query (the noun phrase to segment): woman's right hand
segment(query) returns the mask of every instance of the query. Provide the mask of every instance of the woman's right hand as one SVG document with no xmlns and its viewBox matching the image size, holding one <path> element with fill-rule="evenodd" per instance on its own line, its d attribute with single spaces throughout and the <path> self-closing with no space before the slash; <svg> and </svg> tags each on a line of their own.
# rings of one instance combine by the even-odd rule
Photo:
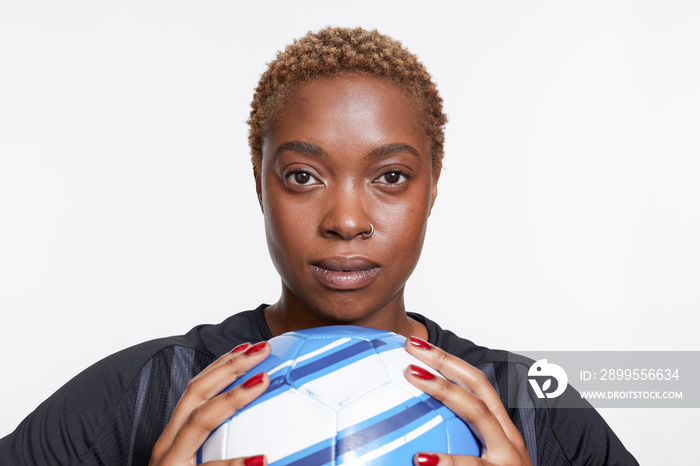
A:
<svg viewBox="0 0 700 466">
<path fill-rule="evenodd" d="M 269 377 L 265 372 L 255 375 L 244 383 L 224 393 L 219 393 L 270 355 L 270 346 L 266 341 L 253 345 L 246 343 L 238 346 L 231 352 L 222 356 L 206 368 L 189 382 L 185 391 L 179 401 L 168 424 L 153 448 L 149 465 L 154 466 L 182 466 L 196 465 L 197 452 L 212 431 L 237 411 L 253 401 L 265 391 L 269 384 Z M 252 457 L 210 462 L 204 464 L 212 466 L 267 466 L 267 460 L 261 455 Z"/>
</svg>

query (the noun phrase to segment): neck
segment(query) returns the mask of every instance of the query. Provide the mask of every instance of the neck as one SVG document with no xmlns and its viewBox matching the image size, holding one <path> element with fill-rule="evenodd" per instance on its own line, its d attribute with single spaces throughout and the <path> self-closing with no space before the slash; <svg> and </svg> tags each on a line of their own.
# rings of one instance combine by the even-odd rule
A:
<svg viewBox="0 0 700 466">
<path fill-rule="evenodd" d="M 403 289 L 388 303 L 380 308 L 352 315 L 321 309 L 317 309 L 302 302 L 295 295 L 285 288 L 279 301 L 265 309 L 264 313 L 266 321 L 273 336 L 277 336 L 290 331 L 332 325 L 351 325 L 375 328 L 394 332 L 408 338 L 413 335 L 425 339 L 429 336 L 424 325 L 410 318 L 406 313 L 403 298 Z"/>
</svg>

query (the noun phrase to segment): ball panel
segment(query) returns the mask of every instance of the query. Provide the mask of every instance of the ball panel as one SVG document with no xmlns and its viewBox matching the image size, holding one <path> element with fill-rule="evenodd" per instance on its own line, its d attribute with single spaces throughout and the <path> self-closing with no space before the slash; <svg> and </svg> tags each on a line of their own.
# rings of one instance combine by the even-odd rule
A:
<svg viewBox="0 0 700 466">
<path fill-rule="evenodd" d="M 414 397 L 407 391 L 393 384 L 386 384 L 376 388 L 362 397 L 354 400 L 344 405 L 338 412 L 338 423 L 337 427 L 339 432 L 361 424 L 373 419 L 379 419 L 383 416 L 388 417 L 392 408 L 399 406 L 403 406 Z"/>
<path fill-rule="evenodd" d="M 347 451 L 353 450 L 358 451 L 368 443 L 376 441 L 382 442 L 408 434 L 431 418 L 438 417 L 430 405 L 426 403 L 427 395 L 423 395 L 422 399 L 413 397 L 405 402 L 386 410 L 380 414 L 362 422 L 349 427 L 338 432 L 338 453 L 343 454 Z"/>
<path fill-rule="evenodd" d="M 221 458 L 225 458 L 228 441 L 227 442 L 228 430 L 228 423 L 224 423 L 215 430 L 211 434 L 198 453 L 198 464 L 202 463 L 202 462 Z"/>
<path fill-rule="evenodd" d="M 334 411 L 292 388 L 252 408 L 239 412 L 228 425 L 227 447 L 224 458 L 231 458 L 265 453 L 268 457 L 269 462 L 277 461 L 321 444 L 332 442 L 336 432 L 336 415 Z M 250 432 L 265 433 L 251 436 Z M 283 411 L 286 416 L 279 416 Z"/>
<path fill-rule="evenodd" d="M 424 451 L 445 451 L 435 447 L 445 441 L 445 429 L 439 419 L 432 419 L 427 423 L 420 427 L 407 439 L 397 439 L 404 442 L 393 441 L 393 444 L 387 444 L 384 448 L 385 451 L 379 451 L 376 453 L 383 453 L 373 458 L 369 456 L 360 459 L 355 465 L 378 466 L 413 465 L 413 457 L 417 452 Z"/>
<path fill-rule="evenodd" d="M 408 381 L 403 373 L 409 365 L 413 364 L 421 367 L 433 374 L 441 377 L 441 375 L 406 351 L 402 344 L 400 347 L 377 353 L 384 366 L 387 374 L 393 383 L 415 396 L 420 396 L 424 393 Z"/>
<path fill-rule="evenodd" d="M 424 409 L 426 407 L 419 402 L 376 425 L 355 433 L 350 437 L 346 437 L 348 441 L 346 446 L 341 438 L 338 442 L 338 454 L 344 453 L 337 464 L 366 464 L 370 463 L 380 465 L 411 464 L 412 455 L 419 451 L 424 450 L 423 446 L 428 445 L 432 451 L 446 451 L 445 428 L 442 424 L 442 417 Z"/>
<path fill-rule="evenodd" d="M 328 405 L 337 409 L 346 403 L 361 397 L 382 385 L 390 382 L 383 365 L 374 352 L 365 353 L 365 357 L 347 365 L 337 364 L 318 372 L 326 374 L 308 381 L 297 389 Z M 290 376 L 295 372 L 291 370 Z"/>
<path fill-rule="evenodd" d="M 334 439 L 327 439 L 319 443 L 304 449 L 289 456 L 269 463 L 269 466 L 311 466 L 309 465 L 327 466 L 334 465 L 335 452 L 334 443 Z"/>
<path fill-rule="evenodd" d="M 374 335 L 371 341 L 377 353 L 383 353 L 381 352 L 404 347 L 406 338 L 401 335 L 390 333 L 379 333 L 376 335 Z"/>
<path fill-rule="evenodd" d="M 314 337 L 304 338 L 299 337 L 302 342 L 302 346 L 296 356 L 296 361 L 295 362 L 299 364 L 310 359 L 323 357 L 323 355 L 327 355 L 327 353 L 336 351 L 343 347 L 351 346 L 354 342 L 354 338 L 348 337 L 331 338 L 316 336 Z"/>
<path fill-rule="evenodd" d="M 304 343 L 305 339 L 299 336 L 291 334 L 285 334 L 276 338 L 274 346 L 271 345 L 271 353 L 269 357 L 256 367 L 256 371 L 251 371 L 253 375 L 262 371 L 266 371 L 272 377 L 275 375 L 280 375 L 287 372 L 292 363 L 293 357 L 297 354 Z"/>
<path fill-rule="evenodd" d="M 447 431 L 447 452 L 452 454 L 461 455 L 465 455 L 480 456 L 481 452 L 481 444 L 464 422 L 460 419 L 453 415 L 453 417 L 446 420 L 445 424 Z"/>
<path fill-rule="evenodd" d="M 310 381 L 341 370 L 355 362 L 362 360 L 370 356 L 376 356 L 374 349 L 369 341 L 361 339 L 350 339 L 346 344 L 336 347 L 313 358 L 301 361 L 297 359 L 287 377 L 287 383 L 295 387 L 299 387 Z M 305 347 L 308 345 L 313 347 L 318 344 L 317 340 L 313 339 L 306 342 L 301 349 L 301 353 L 305 352 Z"/>
<path fill-rule="evenodd" d="M 285 335 L 292 335 L 299 336 L 306 339 L 311 339 L 319 337 L 324 338 L 338 338 L 349 337 L 369 339 L 382 339 L 387 336 L 396 335 L 392 332 L 368 327 L 364 327 L 343 325 L 332 326 L 311 328 L 289 332 Z"/>
<path fill-rule="evenodd" d="M 271 353 L 269 357 L 242 376 L 224 390 L 227 391 L 243 383 L 255 375 L 261 372 L 267 372 L 271 380 L 270 385 L 264 394 L 248 405 L 247 410 L 275 396 L 288 388 L 284 385 L 285 378 L 292 366 L 295 356 L 305 342 L 305 338 L 292 334 L 285 334 L 275 338 L 274 343 L 271 347 Z"/>
</svg>

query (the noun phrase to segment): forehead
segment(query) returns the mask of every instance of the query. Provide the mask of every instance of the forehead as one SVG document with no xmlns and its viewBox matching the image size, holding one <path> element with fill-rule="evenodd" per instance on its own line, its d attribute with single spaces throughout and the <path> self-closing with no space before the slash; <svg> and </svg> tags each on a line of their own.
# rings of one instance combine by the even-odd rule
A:
<svg viewBox="0 0 700 466">
<path fill-rule="evenodd" d="M 409 142 L 402 139 L 410 139 L 421 146 L 429 146 L 428 137 L 423 125 L 421 115 L 416 106 L 401 87 L 389 81 L 363 75 L 341 75 L 324 78 L 318 78 L 303 83 L 290 93 L 263 140 L 263 150 L 267 150 L 289 138 L 317 143 L 337 141 L 338 143 L 361 142 L 368 144 L 380 144 L 390 142 Z"/>
</svg>

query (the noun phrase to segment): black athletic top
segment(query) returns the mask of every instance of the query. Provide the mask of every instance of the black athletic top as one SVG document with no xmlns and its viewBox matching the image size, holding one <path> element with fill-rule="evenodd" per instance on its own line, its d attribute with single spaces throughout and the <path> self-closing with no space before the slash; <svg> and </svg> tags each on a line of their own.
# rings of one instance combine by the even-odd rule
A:
<svg viewBox="0 0 700 466">
<path fill-rule="evenodd" d="M 236 314 L 217 325 L 199 325 L 185 335 L 150 341 L 122 351 L 106 358 L 82 372 L 44 402 L 20 424 L 13 433 L 0 440 L 0 465 L 147 465 L 154 445 L 164 429 L 189 380 L 217 358 L 241 343 L 267 340 L 272 337 L 263 315 L 264 304 L 254 310 Z M 507 408 L 508 413 L 524 439 L 533 465 L 634 465 L 638 464 L 597 412 L 584 401 L 580 401 L 582 408 L 551 408 L 535 396 L 527 381 L 527 370 L 532 362 L 522 357 L 522 363 L 512 362 L 513 354 L 480 347 L 445 330 L 419 314 L 409 313 L 410 317 L 424 324 L 428 330 L 429 342 L 463 359 L 484 372 L 506 406 L 515 406 L 512 397 L 517 396 L 517 408 Z M 513 380 L 518 380 L 517 387 L 513 387 Z"/>
</svg>

